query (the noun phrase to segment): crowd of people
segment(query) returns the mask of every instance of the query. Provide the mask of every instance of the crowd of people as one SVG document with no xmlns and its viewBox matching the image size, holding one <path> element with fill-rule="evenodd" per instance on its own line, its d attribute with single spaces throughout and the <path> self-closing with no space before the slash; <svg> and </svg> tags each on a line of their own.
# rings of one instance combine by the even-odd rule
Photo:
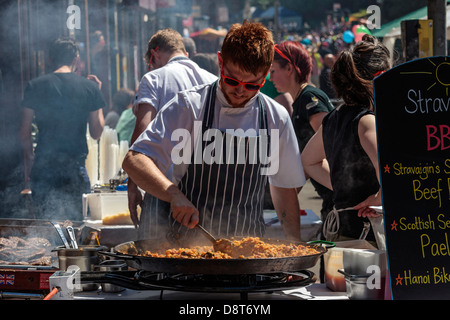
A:
<svg viewBox="0 0 450 320">
<path fill-rule="evenodd" d="M 101 94 L 101 82 L 94 76 L 87 80 L 73 73 L 79 57 L 79 50 L 72 40 L 59 39 L 50 50 L 55 72 L 28 83 L 23 106 L 22 144 L 28 159 L 26 166 L 35 204 L 43 218 L 48 213 L 74 219 L 81 218 L 78 205 L 69 217 L 67 207 L 55 210 L 55 201 L 65 192 L 64 197 L 76 203 L 88 187 L 83 161 L 87 157 L 85 129 L 87 123 L 93 139 L 98 139 L 105 125 L 116 128 L 120 139 L 129 141 L 131 148 L 124 161 L 123 168 L 128 174 L 128 195 L 131 217 L 142 239 L 167 237 L 192 239 L 196 237 L 196 226 L 198 222 L 218 236 L 263 236 L 265 228 L 263 212 L 268 204 L 275 209 L 287 238 L 300 240 L 300 205 L 298 195 L 308 178 L 323 201 L 321 216 L 324 222 L 324 237 L 330 240 L 358 238 L 366 219 L 378 215 L 369 206 L 381 205 L 372 86 L 372 79 L 389 68 L 389 51 L 375 38 L 366 34 L 358 44 L 347 44 L 338 36 L 309 33 L 301 37 L 291 36 L 276 45 L 270 31 L 260 23 L 246 22 L 231 26 L 218 53 L 213 55 L 197 52 L 194 42 L 169 28 L 156 32 L 149 41 L 146 56 L 149 72 L 142 77 L 139 87 L 132 90 L 124 88 L 115 95 L 112 105 L 104 117 L 105 102 Z M 39 138 L 34 154 L 31 145 L 31 127 L 34 116 L 39 127 Z M 55 144 L 53 137 L 58 134 L 66 137 L 63 144 Z M 57 198 L 48 200 L 54 190 L 58 190 Z M 175 139 L 181 128 L 188 133 Z M 143 208 L 139 217 L 137 213 L 138 204 Z"/>
</svg>

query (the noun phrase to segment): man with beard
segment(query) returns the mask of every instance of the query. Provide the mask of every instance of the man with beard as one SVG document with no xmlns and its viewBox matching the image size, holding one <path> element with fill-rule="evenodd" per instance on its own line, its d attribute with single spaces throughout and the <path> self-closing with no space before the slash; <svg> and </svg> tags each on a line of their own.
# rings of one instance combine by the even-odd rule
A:
<svg viewBox="0 0 450 320">
<path fill-rule="evenodd" d="M 273 60 L 274 44 L 272 34 L 262 24 L 245 22 L 231 27 L 218 54 L 221 78 L 212 84 L 196 87 L 179 93 L 161 109 L 152 123 L 134 144 L 124 160 L 123 168 L 140 187 L 153 197 L 151 215 L 141 215 L 142 238 L 160 239 L 169 233 L 177 239 L 192 240 L 198 238 L 195 226 L 199 223 L 217 236 L 264 236 L 265 229 L 263 210 L 265 183 L 269 182 L 274 206 L 286 236 L 291 239 L 300 240 L 300 209 L 296 189 L 306 183 L 293 127 L 286 109 L 259 91 L 263 85 Z M 172 180 L 167 179 L 165 173 L 173 166 Z"/>
</svg>

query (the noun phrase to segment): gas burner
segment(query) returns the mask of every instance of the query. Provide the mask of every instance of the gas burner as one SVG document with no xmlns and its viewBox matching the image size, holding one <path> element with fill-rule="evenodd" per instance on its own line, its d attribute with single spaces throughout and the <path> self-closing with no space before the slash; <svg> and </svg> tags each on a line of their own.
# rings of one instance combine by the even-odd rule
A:
<svg viewBox="0 0 450 320">
<path fill-rule="evenodd" d="M 160 279 L 154 280 L 154 274 L 149 274 L 146 272 L 140 272 L 138 276 L 139 280 L 147 284 L 160 289 L 194 292 L 209 292 L 226 293 L 247 292 L 278 291 L 293 287 L 302 287 L 314 282 L 316 278 L 313 272 L 306 271 L 291 273 L 284 273 L 266 274 L 260 275 L 256 274 L 242 275 L 214 275 L 196 274 L 192 275 L 180 274 L 175 275 L 169 274 L 160 275 Z"/>
<path fill-rule="evenodd" d="M 81 272 L 81 283 L 108 283 L 129 289 L 136 290 L 163 290 L 190 292 L 217 293 L 240 293 L 243 300 L 248 298 L 248 293 L 261 292 L 272 292 L 285 290 L 291 288 L 302 287 L 314 283 L 317 279 L 314 273 L 308 270 L 285 273 L 237 275 L 217 275 L 195 274 L 176 274 L 154 273 L 140 270 L 135 272 L 131 271 L 115 271 L 106 273 L 102 272 Z"/>
</svg>

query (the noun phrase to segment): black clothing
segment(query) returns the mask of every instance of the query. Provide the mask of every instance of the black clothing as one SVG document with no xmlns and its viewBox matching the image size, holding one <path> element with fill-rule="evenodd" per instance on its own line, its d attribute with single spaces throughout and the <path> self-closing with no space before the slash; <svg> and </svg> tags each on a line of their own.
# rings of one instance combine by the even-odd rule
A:
<svg viewBox="0 0 450 320">
<path fill-rule="evenodd" d="M 301 153 L 308 142 L 315 133 L 314 129 L 310 126 L 310 117 L 317 113 L 324 112 L 331 112 L 334 108 L 328 96 L 321 90 L 309 85 L 307 85 L 302 91 L 298 98 L 293 102 L 293 111 L 292 120 L 300 151 Z M 324 220 L 333 207 L 332 196 L 332 191 L 318 183 L 314 180 L 310 179 L 311 182 L 319 196 L 322 198 L 321 218 Z"/>
<path fill-rule="evenodd" d="M 334 99 L 336 98 L 336 94 L 334 89 L 331 83 L 330 74 L 331 76 L 331 70 L 329 67 L 325 66 L 322 70 L 319 77 L 320 89 L 325 92 L 330 99 Z"/>
<path fill-rule="evenodd" d="M 331 182 L 333 187 L 334 193 L 333 199 L 336 209 L 340 209 L 352 207 L 363 201 L 368 197 L 378 192 L 380 187 L 375 170 L 371 161 L 361 145 L 358 134 L 358 125 L 361 118 L 365 115 L 374 113 L 364 108 L 352 107 L 344 105 L 326 116 L 323 121 L 323 140 L 326 157 L 330 167 Z M 341 229 L 340 234 L 346 236 L 358 239 L 363 228 L 363 221 L 369 220 L 357 217 L 357 211 L 353 210 L 340 213 Z M 373 234 L 369 233 L 368 240 L 372 240 Z"/>
<path fill-rule="evenodd" d="M 84 161 L 88 153 L 86 138 L 86 131 L 89 113 L 99 109 L 105 107 L 106 103 L 96 83 L 72 73 L 52 73 L 30 81 L 25 91 L 22 107 L 33 109 L 35 112 L 35 119 L 38 129 L 38 137 L 36 151 L 36 158 L 52 156 L 55 152 L 65 154 L 77 160 Z"/>
<path fill-rule="evenodd" d="M 309 85 L 307 85 L 302 91 L 298 98 L 294 101 L 292 119 L 297 138 L 299 144 L 300 152 L 302 152 L 307 143 L 314 134 L 315 132 L 310 123 L 310 117 L 315 114 L 321 112 L 329 112 L 334 109 L 334 108 L 328 96 L 321 90 Z"/>
<path fill-rule="evenodd" d="M 35 151 L 35 158 L 31 173 L 31 181 L 34 204 L 37 208 L 37 217 L 59 217 L 67 219 L 82 219 L 81 205 L 82 201 L 82 193 L 90 191 L 89 181 L 84 167 L 88 150 L 86 138 L 89 113 L 104 107 L 106 103 L 96 83 L 72 73 L 52 73 L 30 81 L 26 88 L 22 106 L 35 110 L 35 120 L 37 127 L 37 145 Z M 47 197 L 54 197 L 51 201 Z"/>
</svg>

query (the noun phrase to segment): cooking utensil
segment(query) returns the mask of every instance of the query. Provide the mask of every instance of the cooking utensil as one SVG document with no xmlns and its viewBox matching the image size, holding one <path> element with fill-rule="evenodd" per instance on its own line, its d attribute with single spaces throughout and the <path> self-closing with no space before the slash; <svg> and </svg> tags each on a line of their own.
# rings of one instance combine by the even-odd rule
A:
<svg viewBox="0 0 450 320">
<path fill-rule="evenodd" d="M 202 225 L 198 224 L 196 226 L 207 239 L 212 242 L 214 250 L 215 251 L 223 252 L 226 253 L 230 253 L 231 249 L 233 245 L 232 241 L 224 238 L 217 239 L 210 233 L 202 226 Z"/>
<path fill-rule="evenodd" d="M 94 266 L 98 265 L 102 261 L 99 252 L 102 251 L 107 250 L 107 247 L 103 246 L 87 246 L 81 245 L 78 249 L 66 248 L 62 247 L 58 247 L 53 251 L 57 251 L 59 266 L 60 271 L 66 271 L 69 267 L 75 265 L 79 267 L 81 271 L 94 271 Z M 82 284 L 82 289 L 85 291 L 89 291 L 98 289 L 98 285 L 94 283 L 90 283 L 86 284 Z"/>
<path fill-rule="evenodd" d="M 139 255 L 140 252 L 151 251 L 156 251 L 161 246 L 153 240 L 141 240 L 128 242 L 118 245 L 113 248 L 113 252 L 101 252 L 102 255 L 113 257 L 120 260 L 124 260 L 130 268 L 154 272 L 160 272 L 176 274 L 212 274 L 216 275 L 245 274 L 264 274 L 284 272 L 293 272 L 314 267 L 319 259 L 327 250 L 327 248 L 319 245 L 271 239 L 260 239 L 264 242 L 274 244 L 300 244 L 309 247 L 314 247 L 319 253 L 312 255 L 304 256 L 244 259 L 194 259 L 172 258 L 159 258 Z"/>
<path fill-rule="evenodd" d="M 353 275 L 346 272 L 342 269 L 338 269 L 338 272 L 344 275 L 346 284 L 346 291 L 349 299 L 354 300 L 383 300 L 385 288 L 384 287 L 376 288 L 369 288 L 368 283 L 369 279 L 372 275 L 371 274 L 361 275 Z"/>
<path fill-rule="evenodd" d="M 66 238 L 60 225 L 57 223 L 53 221 L 51 223 L 53 224 L 57 231 L 64 244 L 65 248 L 70 249 L 70 247 L 69 243 Z"/>
<path fill-rule="evenodd" d="M 202 226 L 203 225 L 197 224 L 196 226 L 207 239 L 213 243 L 213 244 L 217 242 L 217 239 Z"/>
<path fill-rule="evenodd" d="M 71 243 L 73 249 L 78 249 L 78 245 L 76 239 L 74 230 L 72 226 L 67 226 L 66 229 L 69 235 Z"/>
</svg>

